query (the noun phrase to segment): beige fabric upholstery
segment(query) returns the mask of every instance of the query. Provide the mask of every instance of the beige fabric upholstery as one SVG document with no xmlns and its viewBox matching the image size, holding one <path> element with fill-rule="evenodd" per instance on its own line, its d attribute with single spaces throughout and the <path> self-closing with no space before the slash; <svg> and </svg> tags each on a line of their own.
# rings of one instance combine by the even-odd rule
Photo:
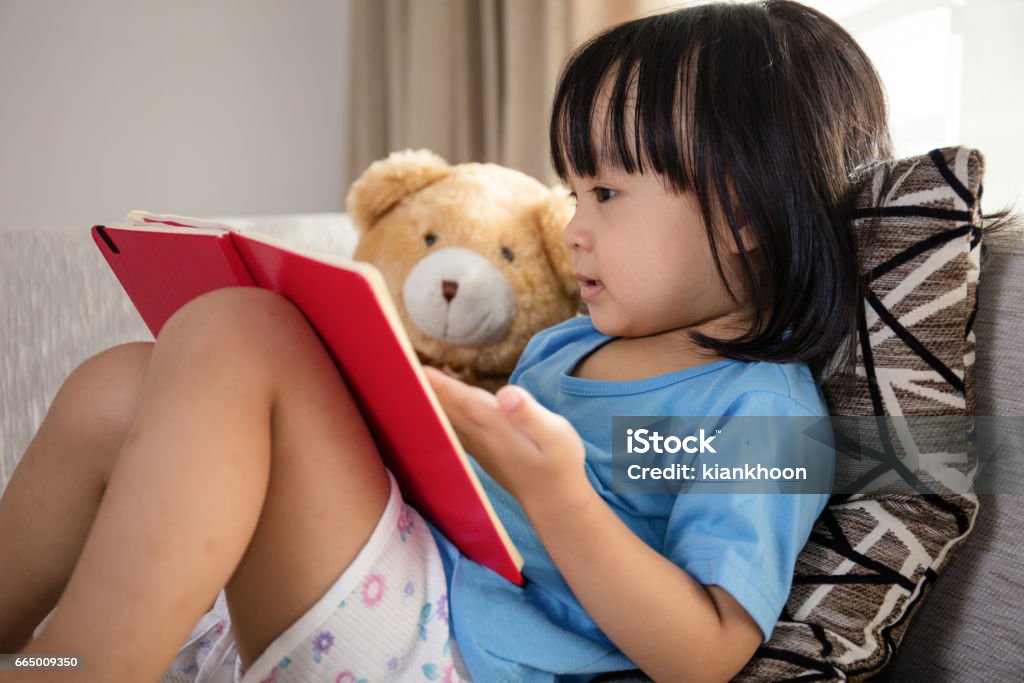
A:
<svg viewBox="0 0 1024 683">
<path fill-rule="evenodd" d="M 153 339 L 91 239 L 87 225 L 80 230 L 68 232 L 0 232 L 0 388 L 0 490 L 5 485 L 66 375 L 88 357 L 119 343 Z M 250 228 L 284 240 L 299 247 L 350 256 L 357 237 L 347 217 L 341 214 L 311 214 L 282 217 L 222 219 L 237 227 Z"/>
</svg>

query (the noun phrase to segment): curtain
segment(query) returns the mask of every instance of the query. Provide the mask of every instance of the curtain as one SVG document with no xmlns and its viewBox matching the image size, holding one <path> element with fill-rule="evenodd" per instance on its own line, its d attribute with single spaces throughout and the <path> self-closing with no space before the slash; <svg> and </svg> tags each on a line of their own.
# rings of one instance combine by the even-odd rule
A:
<svg viewBox="0 0 1024 683">
<path fill-rule="evenodd" d="M 352 11 L 348 178 L 355 179 L 374 161 L 404 148 L 428 148 L 454 163 L 473 161 L 492 162 L 515 168 L 548 183 L 553 182 L 548 155 L 547 135 L 550 103 L 562 63 L 575 46 L 604 27 L 667 8 L 667 0 L 354 0 Z"/>
</svg>

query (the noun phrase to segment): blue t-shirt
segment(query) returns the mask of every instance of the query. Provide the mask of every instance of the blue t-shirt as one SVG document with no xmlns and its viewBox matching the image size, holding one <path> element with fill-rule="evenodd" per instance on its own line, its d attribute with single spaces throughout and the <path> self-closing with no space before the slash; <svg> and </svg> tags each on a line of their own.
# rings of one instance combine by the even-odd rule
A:
<svg viewBox="0 0 1024 683">
<path fill-rule="evenodd" d="M 595 330 L 589 317 L 577 316 L 532 337 L 509 381 L 527 389 L 543 406 L 568 418 L 586 445 L 586 476 L 611 508 L 635 534 L 704 585 L 718 585 L 730 593 L 753 617 L 767 640 L 787 598 L 796 558 L 828 498 L 827 494 L 621 494 L 612 490 L 611 455 L 612 416 L 699 416 L 703 415 L 826 416 L 825 402 L 806 365 L 722 360 L 637 381 L 597 381 L 570 376 L 580 360 L 611 338 Z M 470 458 L 495 510 L 524 559 L 525 587 L 516 586 L 464 556 L 431 525 L 444 561 L 449 587 L 450 615 L 455 641 L 469 672 L 476 681 L 553 681 L 556 674 L 591 673 L 636 668 L 584 611 L 543 546 L 517 501 Z"/>
</svg>

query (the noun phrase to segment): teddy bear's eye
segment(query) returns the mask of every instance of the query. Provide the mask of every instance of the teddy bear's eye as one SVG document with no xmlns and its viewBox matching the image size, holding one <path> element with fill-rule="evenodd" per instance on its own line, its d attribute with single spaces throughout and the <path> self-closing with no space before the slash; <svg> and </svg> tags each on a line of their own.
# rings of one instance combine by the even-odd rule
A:
<svg viewBox="0 0 1024 683">
<path fill-rule="evenodd" d="M 514 261 L 514 256 L 511 250 L 506 247 L 502 247 L 501 252 L 502 257 L 508 262 L 511 263 Z"/>
<path fill-rule="evenodd" d="M 438 238 L 434 233 L 427 233 L 424 238 L 426 246 L 429 247 L 433 246 L 436 242 Z"/>
</svg>

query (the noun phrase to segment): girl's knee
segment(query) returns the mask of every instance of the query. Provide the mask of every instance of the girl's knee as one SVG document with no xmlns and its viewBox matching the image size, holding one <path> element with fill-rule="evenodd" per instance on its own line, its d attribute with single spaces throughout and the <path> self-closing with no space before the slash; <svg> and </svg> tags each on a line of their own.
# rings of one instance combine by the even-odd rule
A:
<svg viewBox="0 0 1024 683">
<path fill-rule="evenodd" d="M 58 397 L 64 404 L 62 408 L 74 415 L 87 416 L 90 422 L 101 427 L 119 426 L 128 423 L 135 413 L 143 381 L 153 346 L 153 342 L 131 342 L 111 347 L 87 359 L 71 373 L 60 390 Z"/>
<path fill-rule="evenodd" d="M 183 306 L 169 318 L 157 336 L 157 346 L 175 346 L 180 350 L 204 354 L 222 354 L 236 356 L 263 349 L 271 349 L 292 343 L 297 334 L 309 333 L 308 324 L 300 311 L 284 297 L 259 287 L 227 287 L 203 294 Z"/>
<path fill-rule="evenodd" d="M 144 378 L 153 346 L 152 342 L 133 342 L 112 347 L 89 358 L 78 366 L 67 378 L 54 399 L 48 412 L 45 423 L 48 430 L 64 443 L 75 445 L 74 452 L 100 454 L 96 457 L 109 457 L 111 461 L 105 466 L 112 466 L 112 460 L 137 411 Z"/>
</svg>

